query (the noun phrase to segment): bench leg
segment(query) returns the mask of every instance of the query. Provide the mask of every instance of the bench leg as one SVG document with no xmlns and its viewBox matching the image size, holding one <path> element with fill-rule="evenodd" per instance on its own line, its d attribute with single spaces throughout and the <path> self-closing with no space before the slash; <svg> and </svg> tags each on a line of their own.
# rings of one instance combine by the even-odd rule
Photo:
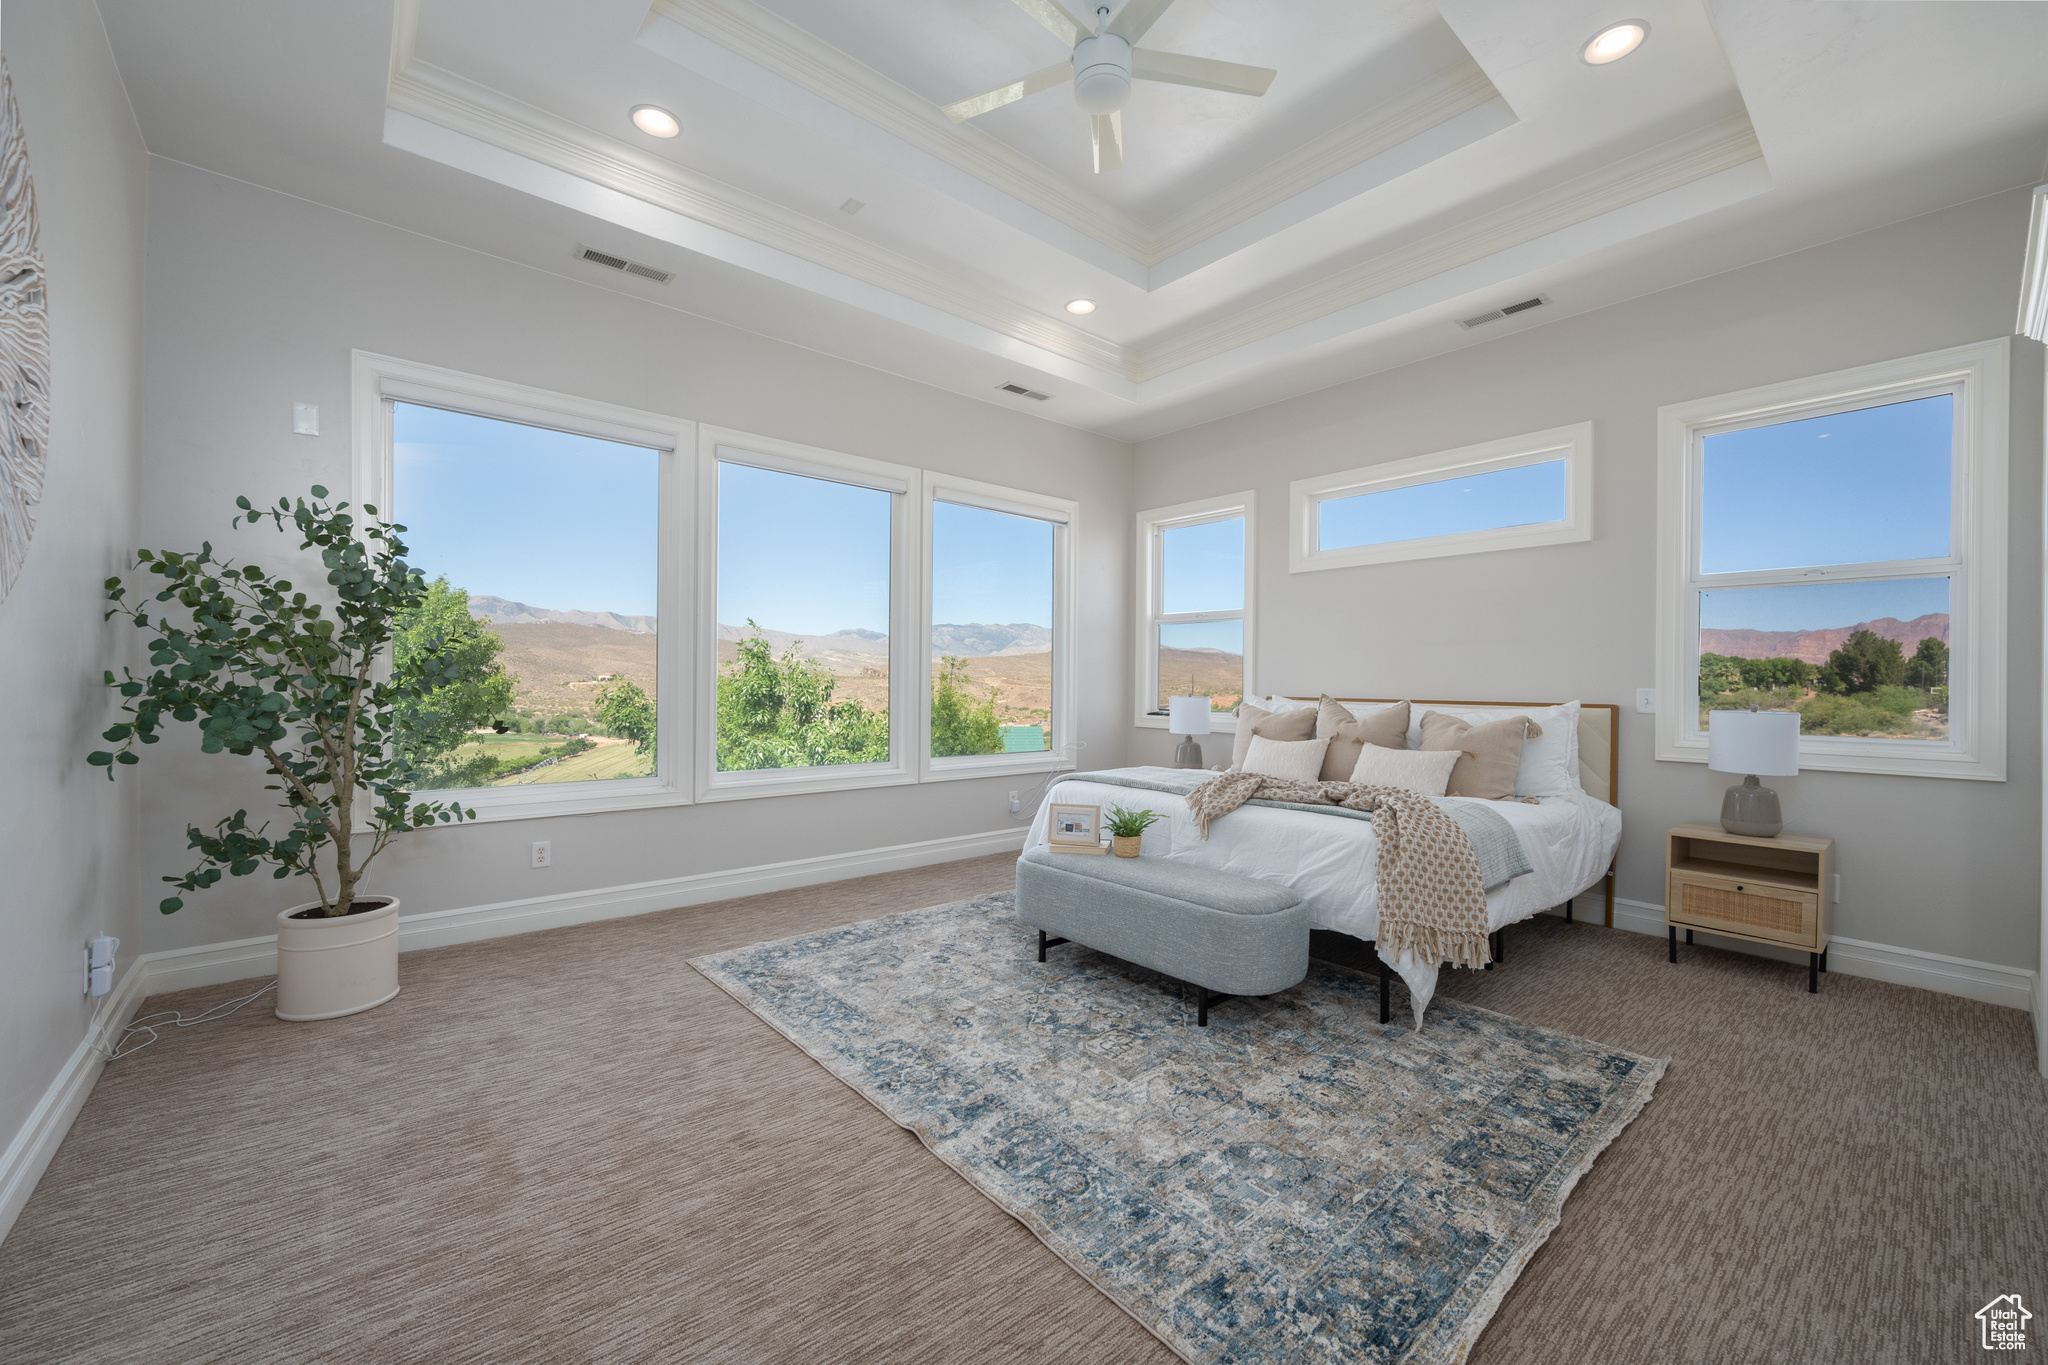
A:
<svg viewBox="0 0 2048 1365">
<path fill-rule="evenodd" d="M 1218 994 L 1212 995 L 1207 988 L 1196 984 L 1198 1011 L 1197 1027 L 1206 1027 L 1209 1007 L 1213 1004 L 1218 1004 L 1238 998 L 1232 995 Z"/>
<path fill-rule="evenodd" d="M 1044 964 L 1047 960 L 1047 949 L 1052 946 L 1058 946 L 1070 941 L 1065 938 L 1049 938 L 1042 928 L 1038 933 L 1037 962 Z"/>
</svg>

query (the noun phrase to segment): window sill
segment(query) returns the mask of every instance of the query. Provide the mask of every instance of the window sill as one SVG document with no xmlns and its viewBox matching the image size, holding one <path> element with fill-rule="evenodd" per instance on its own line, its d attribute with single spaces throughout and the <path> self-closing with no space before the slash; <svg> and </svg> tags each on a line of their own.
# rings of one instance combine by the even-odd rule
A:
<svg viewBox="0 0 2048 1365">
<path fill-rule="evenodd" d="M 1012 754 L 933 759 L 928 762 L 923 781 L 943 781 L 1070 770 L 1075 767 L 1074 761 L 1056 752 L 1041 751 Z"/>
<path fill-rule="evenodd" d="M 721 801 L 806 794 L 913 784 L 918 780 L 916 774 L 897 767 L 875 768 L 863 765 L 858 771 L 835 773 L 825 769 L 763 770 L 757 773 L 713 775 L 701 785 L 698 800 L 705 803 Z"/>
<path fill-rule="evenodd" d="M 1210 720 L 1211 734 L 1235 734 L 1237 727 L 1237 717 L 1230 713 L 1213 713 Z M 1163 713 L 1140 713 L 1133 722 L 1139 728 L 1163 730 L 1168 729 L 1169 717 Z"/>
<path fill-rule="evenodd" d="M 414 793 L 415 800 L 454 802 L 476 811 L 475 819 L 462 824 L 580 815 L 690 804 L 691 798 L 676 787 L 656 779 L 627 779 L 604 782 L 539 784 L 512 788 L 455 789 Z M 433 828 L 453 828 L 453 822 Z"/>
</svg>

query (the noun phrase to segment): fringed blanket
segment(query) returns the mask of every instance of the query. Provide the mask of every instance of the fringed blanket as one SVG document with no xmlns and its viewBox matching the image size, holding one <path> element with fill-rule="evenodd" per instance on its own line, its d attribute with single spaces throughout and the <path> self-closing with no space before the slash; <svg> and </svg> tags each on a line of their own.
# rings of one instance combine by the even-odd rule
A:
<svg viewBox="0 0 2048 1365">
<path fill-rule="evenodd" d="M 1485 892 L 1474 850 L 1462 827 L 1429 797 L 1407 789 L 1340 782 L 1299 782 L 1234 771 L 1216 776 L 1186 795 L 1187 807 L 1205 839 L 1210 823 L 1255 798 L 1309 805 L 1335 805 L 1370 813 L 1377 843 L 1378 950 L 1391 959 L 1412 948 L 1418 961 L 1476 968 L 1490 961 Z"/>
</svg>

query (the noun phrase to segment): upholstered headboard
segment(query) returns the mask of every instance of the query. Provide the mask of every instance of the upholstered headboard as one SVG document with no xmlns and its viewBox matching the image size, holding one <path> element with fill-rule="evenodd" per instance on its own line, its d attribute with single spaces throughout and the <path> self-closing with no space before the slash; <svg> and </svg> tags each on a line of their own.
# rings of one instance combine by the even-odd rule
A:
<svg viewBox="0 0 2048 1365">
<path fill-rule="evenodd" d="M 1581 703 L 1578 738 L 1581 786 L 1588 794 L 1617 807 L 1619 706 L 1614 704 Z M 1410 703 L 1419 706 L 1467 707 L 1506 707 L 1536 709 L 1561 704 L 1556 702 L 1511 702 L 1413 698 Z M 1341 702 L 1373 705 L 1391 704 L 1403 698 L 1336 698 Z M 1292 698 L 1314 702 L 1316 698 Z"/>
</svg>

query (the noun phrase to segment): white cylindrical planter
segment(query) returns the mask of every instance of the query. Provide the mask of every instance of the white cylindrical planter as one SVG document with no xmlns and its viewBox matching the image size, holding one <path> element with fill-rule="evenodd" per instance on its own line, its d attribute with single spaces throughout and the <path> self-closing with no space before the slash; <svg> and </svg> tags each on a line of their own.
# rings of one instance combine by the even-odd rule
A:
<svg viewBox="0 0 2048 1365">
<path fill-rule="evenodd" d="M 398 995 L 398 899 L 378 896 L 357 897 L 357 902 L 384 902 L 378 909 L 343 916 L 294 918 L 305 910 L 319 910 L 318 901 L 278 913 L 278 971 L 275 1014 L 288 1022 L 320 1020 L 366 1011 Z"/>
</svg>

